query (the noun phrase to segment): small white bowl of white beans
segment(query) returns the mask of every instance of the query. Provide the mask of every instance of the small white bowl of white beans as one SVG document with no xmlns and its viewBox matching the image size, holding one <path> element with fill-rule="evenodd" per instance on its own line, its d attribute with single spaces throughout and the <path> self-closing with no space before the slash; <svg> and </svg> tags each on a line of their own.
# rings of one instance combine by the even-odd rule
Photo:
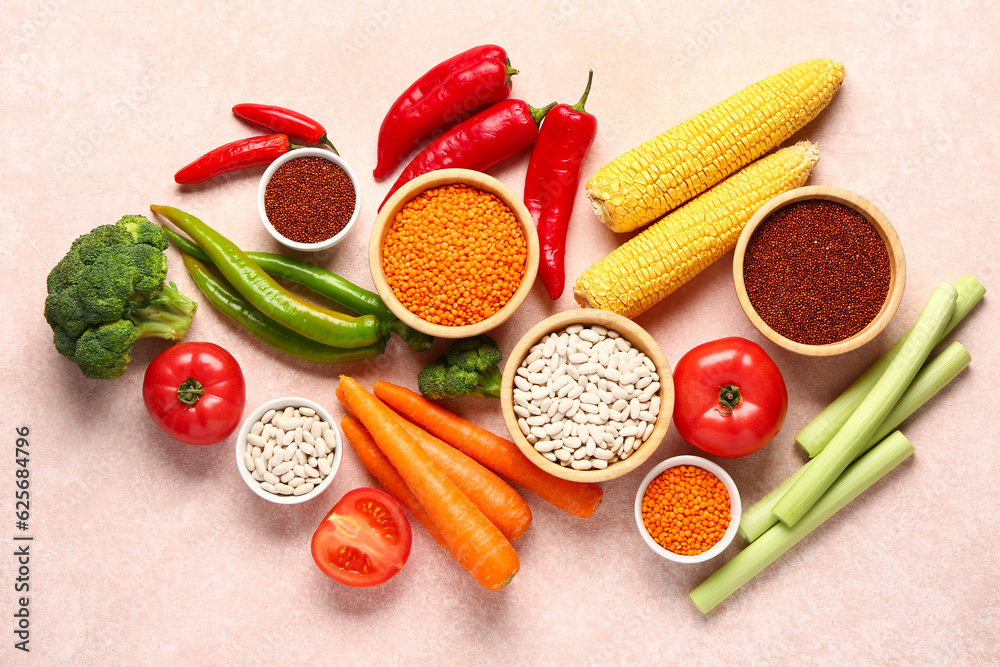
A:
<svg viewBox="0 0 1000 667">
<path fill-rule="evenodd" d="M 329 486 L 339 468 L 343 449 L 338 429 L 329 413 L 321 406 L 313 401 L 301 397 L 289 396 L 274 399 L 265 403 L 252 412 L 243 424 L 236 439 L 235 455 L 238 469 L 245 483 L 259 497 L 278 504 L 296 504 L 310 500 L 323 493 Z"/>
</svg>

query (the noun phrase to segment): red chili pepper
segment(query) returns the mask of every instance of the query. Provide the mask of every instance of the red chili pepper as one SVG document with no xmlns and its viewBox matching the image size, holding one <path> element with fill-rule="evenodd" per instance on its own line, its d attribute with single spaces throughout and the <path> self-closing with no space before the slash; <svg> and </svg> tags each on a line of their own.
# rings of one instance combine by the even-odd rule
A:
<svg viewBox="0 0 1000 667">
<path fill-rule="evenodd" d="M 292 148 L 286 134 L 273 134 L 242 139 L 224 145 L 212 150 L 181 169 L 175 175 L 175 181 L 180 184 L 192 184 L 199 183 L 224 173 L 252 167 L 267 165 Z"/>
<path fill-rule="evenodd" d="M 567 230 L 579 185 L 581 166 L 595 138 L 597 130 L 597 118 L 583 110 L 591 87 L 593 73 L 591 69 L 586 88 L 580 101 L 574 106 L 559 104 L 548 113 L 538 135 L 527 170 L 524 191 L 524 201 L 536 224 L 540 247 L 539 277 L 552 299 L 556 301 L 563 292 L 565 280 L 564 261 Z"/>
<path fill-rule="evenodd" d="M 373 173 L 375 178 L 383 178 L 397 166 L 404 155 L 426 134 L 463 113 L 484 105 L 492 105 L 507 98 L 511 91 L 511 78 L 518 70 L 510 68 L 504 48 L 494 45 L 485 45 L 472 48 L 437 65 L 412 84 L 392 105 L 380 127 L 377 151 L 377 164 Z"/>
<path fill-rule="evenodd" d="M 538 135 L 538 126 L 554 103 L 540 109 L 533 108 L 522 100 L 510 99 L 498 103 L 457 125 L 431 144 L 413 159 L 390 189 L 379 208 L 380 209 L 396 190 L 407 182 L 420 175 L 431 171 L 448 168 L 461 168 L 483 171 L 529 147 Z"/>
<path fill-rule="evenodd" d="M 325 144 L 331 148 L 335 154 L 339 153 L 329 139 L 326 131 L 320 123 L 298 112 L 282 107 L 248 103 L 235 105 L 232 110 L 235 115 L 263 126 L 275 132 L 283 133 L 296 140 L 311 144 Z"/>
</svg>

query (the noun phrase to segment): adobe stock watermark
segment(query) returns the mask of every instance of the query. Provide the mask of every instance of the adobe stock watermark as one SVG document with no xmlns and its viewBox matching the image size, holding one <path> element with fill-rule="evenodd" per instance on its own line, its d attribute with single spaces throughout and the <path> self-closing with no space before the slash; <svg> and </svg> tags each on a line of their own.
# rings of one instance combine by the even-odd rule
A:
<svg viewBox="0 0 1000 667">
<path fill-rule="evenodd" d="M 99 151 L 109 138 L 119 132 L 131 116 L 150 99 L 153 91 L 160 83 L 160 79 L 154 72 L 147 69 L 137 78 L 130 81 L 115 94 L 114 101 L 101 108 L 92 108 L 90 116 L 93 120 L 83 127 L 74 143 L 60 148 L 64 152 L 63 159 L 60 163 L 62 171 L 67 174 L 78 172 L 84 167 L 88 160 Z"/>
</svg>

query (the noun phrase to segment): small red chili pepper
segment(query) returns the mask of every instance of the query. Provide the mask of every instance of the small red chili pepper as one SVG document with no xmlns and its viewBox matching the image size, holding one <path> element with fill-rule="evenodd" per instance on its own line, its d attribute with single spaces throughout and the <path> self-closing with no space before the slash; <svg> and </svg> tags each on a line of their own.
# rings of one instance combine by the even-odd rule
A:
<svg viewBox="0 0 1000 667">
<path fill-rule="evenodd" d="M 420 175 L 431 171 L 448 168 L 461 168 L 483 171 L 529 147 L 538 135 L 538 126 L 545 115 L 556 103 L 538 109 L 530 106 L 522 100 L 510 99 L 498 103 L 457 125 L 431 144 L 413 159 L 390 189 L 379 208 L 380 209 L 396 190 L 407 182 Z"/>
<path fill-rule="evenodd" d="M 548 113 L 538 135 L 527 170 L 524 189 L 524 201 L 536 224 L 540 247 L 539 277 L 552 299 L 556 301 L 563 292 L 565 280 L 564 264 L 566 235 L 579 185 L 581 166 L 595 138 L 597 130 L 597 119 L 583 109 L 591 87 L 593 73 L 591 69 L 586 88 L 579 102 L 573 106 L 559 104 Z"/>
<path fill-rule="evenodd" d="M 181 169 L 175 175 L 175 181 L 180 184 L 192 184 L 199 183 L 224 173 L 252 167 L 267 165 L 296 146 L 290 145 L 287 134 L 273 134 L 242 139 L 224 145 L 212 150 Z"/>
<path fill-rule="evenodd" d="M 511 78 L 518 70 L 510 68 L 504 48 L 494 45 L 485 45 L 472 48 L 437 65 L 412 84 L 394 103 L 383 120 L 379 133 L 377 151 L 377 164 L 373 172 L 374 178 L 382 178 L 390 173 L 410 149 L 424 136 L 436 128 L 466 112 L 481 106 L 494 104 L 507 98 L 511 91 Z"/>
<path fill-rule="evenodd" d="M 335 154 L 340 155 L 329 139 L 326 131 L 320 123 L 296 111 L 276 106 L 246 103 L 237 105 L 232 108 L 233 113 L 242 118 L 263 126 L 273 131 L 285 134 L 291 138 L 309 144 L 327 144 Z"/>
</svg>

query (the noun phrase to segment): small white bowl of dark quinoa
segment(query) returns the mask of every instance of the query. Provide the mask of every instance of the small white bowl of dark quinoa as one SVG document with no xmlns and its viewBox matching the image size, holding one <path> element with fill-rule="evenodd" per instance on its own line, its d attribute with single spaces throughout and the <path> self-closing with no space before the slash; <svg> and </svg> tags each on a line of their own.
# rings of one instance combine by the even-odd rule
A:
<svg viewBox="0 0 1000 667">
<path fill-rule="evenodd" d="M 258 190 L 258 207 L 260 217 L 266 229 L 278 242 L 291 249 L 309 252 L 315 252 L 335 246 L 345 238 L 358 218 L 360 209 L 357 178 L 348 164 L 330 150 L 310 147 L 291 150 L 271 163 L 263 174 Z"/>
</svg>

